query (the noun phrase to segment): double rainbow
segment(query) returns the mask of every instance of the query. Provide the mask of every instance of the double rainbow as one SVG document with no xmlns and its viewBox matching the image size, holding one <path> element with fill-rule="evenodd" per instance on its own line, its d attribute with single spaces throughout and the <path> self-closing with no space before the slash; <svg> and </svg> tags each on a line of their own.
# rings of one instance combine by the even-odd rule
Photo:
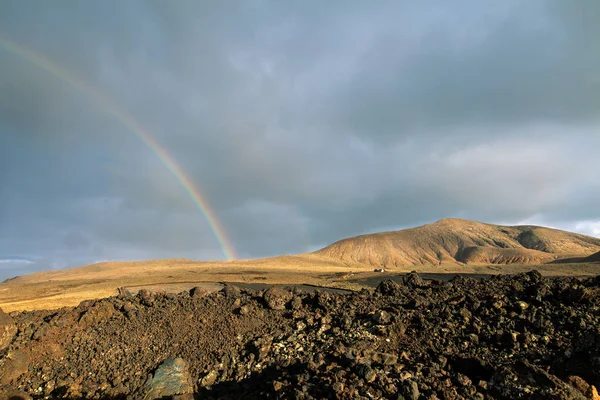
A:
<svg viewBox="0 0 600 400">
<path fill-rule="evenodd" d="M 181 167 L 166 150 L 140 122 L 118 106 L 102 93 L 87 83 L 42 55 L 0 36 L 0 45 L 8 51 L 19 56 L 46 71 L 74 86 L 92 98 L 102 109 L 111 114 L 140 139 L 161 161 L 177 179 L 206 220 L 218 241 L 224 255 L 229 261 L 237 258 L 235 250 L 226 234 L 222 224 L 199 189 L 194 185 L 192 181 L 184 172 Z"/>
</svg>

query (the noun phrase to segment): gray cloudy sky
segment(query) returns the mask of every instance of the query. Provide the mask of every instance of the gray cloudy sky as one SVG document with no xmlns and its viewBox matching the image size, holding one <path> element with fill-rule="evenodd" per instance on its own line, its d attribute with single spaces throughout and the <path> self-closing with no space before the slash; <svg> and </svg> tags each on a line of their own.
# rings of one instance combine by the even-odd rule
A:
<svg viewBox="0 0 600 400">
<path fill-rule="evenodd" d="M 0 1 L 0 41 L 10 40 L 47 58 L 94 87 L 146 127 L 202 190 L 241 258 L 308 251 L 347 236 L 416 225 L 451 216 L 500 223 L 537 223 L 600 236 L 600 41 L 600 2 L 596 0 L 347 1 L 53 1 Z M 137 136 L 83 91 L 0 45 L 0 278 L 46 269 L 71 267 L 101 260 L 182 257 L 219 260 L 224 257 L 211 229 L 173 175 Z"/>
</svg>

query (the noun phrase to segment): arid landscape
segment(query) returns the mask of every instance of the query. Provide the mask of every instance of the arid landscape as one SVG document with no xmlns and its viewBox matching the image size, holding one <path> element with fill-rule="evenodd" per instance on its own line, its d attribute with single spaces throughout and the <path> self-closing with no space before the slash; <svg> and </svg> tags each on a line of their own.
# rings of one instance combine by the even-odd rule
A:
<svg viewBox="0 0 600 400">
<path fill-rule="evenodd" d="M 240 399 L 445 400 L 600 400 L 600 176 L 597 162 L 600 145 L 600 0 L 486 1 L 246 1 L 0 0 L 0 400 L 104 399 L 109 400 L 236 400 Z"/>
<path fill-rule="evenodd" d="M 61 271 L 48 271 L 11 279 L 0 284 L 0 397 L 13 399 L 76 398 L 113 399 L 238 399 L 285 398 L 308 399 L 330 398 L 461 399 L 598 399 L 600 335 L 600 261 L 600 239 L 536 226 L 507 227 L 449 218 L 429 225 L 401 231 L 380 233 L 344 239 L 314 253 L 255 260 L 216 262 L 169 260 L 123 263 L 103 263 Z"/>
<path fill-rule="evenodd" d="M 47 309 L 74 306 L 85 300 L 117 295 L 120 287 L 133 293 L 142 288 L 175 292 L 199 286 L 216 289 L 215 283 L 307 285 L 355 290 L 361 290 L 361 281 L 375 277 L 382 278 L 412 271 L 435 274 L 511 274 L 529 271 L 533 268 L 548 276 L 587 276 L 600 274 L 600 264 L 597 260 L 600 249 L 600 239 L 558 230 L 534 226 L 506 227 L 456 219 L 445 219 L 435 223 L 411 229 L 359 236 L 342 240 L 311 254 L 290 255 L 256 260 L 205 262 L 178 259 L 134 262 L 109 262 L 61 271 L 48 271 L 15 278 L 0 284 L 0 306 L 4 311 Z M 373 272 L 382 269 L 386 272 Z"/>
</svg>

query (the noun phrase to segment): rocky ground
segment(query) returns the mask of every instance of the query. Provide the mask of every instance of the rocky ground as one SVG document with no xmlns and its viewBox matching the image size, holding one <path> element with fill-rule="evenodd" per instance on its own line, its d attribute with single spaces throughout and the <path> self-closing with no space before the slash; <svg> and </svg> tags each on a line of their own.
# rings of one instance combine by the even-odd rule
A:
<svg viewBox="0 0 600 400">
<path fill-rule="evenodd" d="M 0 397 L 16 399 L 38 398 L 151 399 L 155 398 L 202 399 L 322 398 L 361 399 L 387 398 L 400 399 L 597 399 L 600 382 L 600 277 L 546 279 L 536 272 L 512 276 L 501 276 L 479 281 L 459 277 L 449 282 L 423 280 L 416 274 L 408 274 L 400 284 L 385 280 L 376 290 L 347 294 L 276 289 L 254 291 L 228 286 L 218 293 L 207 294 L 198 289 L 178 294 L 153 294 L 143 291 L 133 297 L 124 290 L 120 296 L 81 303 L 78 307 L 46 311 L 0 314 Z"/>
</svg>

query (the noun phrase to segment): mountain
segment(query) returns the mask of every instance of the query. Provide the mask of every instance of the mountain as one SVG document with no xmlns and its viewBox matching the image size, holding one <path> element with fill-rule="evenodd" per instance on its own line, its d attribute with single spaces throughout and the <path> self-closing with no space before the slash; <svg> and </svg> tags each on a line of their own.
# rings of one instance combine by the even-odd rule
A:
<svg viewBox="0 0 600 400">
<path fill-rule="evenodd" d="M 535 226 L 501 226 L 460 219 L 443 219 L 438 222 L 410 229 L 357 236 L 341 240 L 316 252 L 317 255 L 339 260 L 356 262 L 379 267 L 415 265 L 465 264 L 540 264 L 568 257 L 586 257 L 600 251 L 600 239 L 570 232 Z"/>
</svg>

